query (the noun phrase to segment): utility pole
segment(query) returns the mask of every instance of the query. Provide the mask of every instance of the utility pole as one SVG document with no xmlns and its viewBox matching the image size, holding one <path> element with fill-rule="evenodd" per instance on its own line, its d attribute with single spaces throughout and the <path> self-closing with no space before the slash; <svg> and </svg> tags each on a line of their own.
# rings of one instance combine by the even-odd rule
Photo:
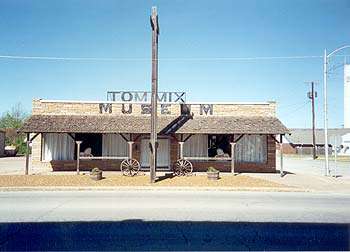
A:
<svg viewBox="0 0 350 252">
<path fill-rule="evenodd" d="M 317 92 L 315 92 L 315 87 L 314 89 L 315 83 L 316 82 L 312 81 L 310 82 L 306 82 L 311 84 L 311 92 L 310 90 L 307 94 L 309 99 L 311 99 L 312 111 L 312 133 L 313 151 L 313 157 L 314 161 L 317 157 L 316 152 L 316 141 L 315 124 L 315 98 L 317 98 Z"/>
<path fill-rule="evenodd" d="M 340 47 L 331 52 L 332 53 L 327 54 L 327 50 L 325 48 L 324 52 L 323 73 L 324 93 L 324 125 L 325 145 L 325 175 L 329 177 L 330 172 L 329 167 L 328 146 L 328 117 L 327 90 L 327 86 L 328 70 L 329 72 L 328 65 L 328 61 L 331 56 L 340 51 L 345 49 L 350 48 L 350 45 L 346 45 L 341 47 Z"/>
<path fill-rule="evenodd" d="M 158 148 L 157 139 L 157 105 L 158 83 L 158 42 L 159 28 L 158 21 L 157 8 L 152 6 L 152 13 L 150 18 L 152 30 L 152 84 L 151 107 L 151 123 L 150 146 L 150 183 L 154 183 L 156 178 L 157 156 L 157 146 Z"/>
<path fill-rule="evenodd" d="M 324 61 L 323 66 L 324 74 L 324 136 L 325 134 L 324 141 L 325 161 L 325 176 L 329 176 L 330 170 L 329 172 L 329 168 L 328 143 L 328 108 L 327 89 L 328 67 L 328 59 L 329 55 L 327 55 L 327 51 L 325 48 L 324 53 Z"/>
</svg>

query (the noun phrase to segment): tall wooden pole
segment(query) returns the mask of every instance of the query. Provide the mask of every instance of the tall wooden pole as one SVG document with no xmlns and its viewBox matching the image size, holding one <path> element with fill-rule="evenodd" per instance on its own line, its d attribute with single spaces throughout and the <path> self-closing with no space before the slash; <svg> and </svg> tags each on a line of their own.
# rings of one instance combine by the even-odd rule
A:
<svg viewBox="0 0 350 252">
<path fill-rule="evenodd" d="M 152 85 L 151 108 L 151 123 L 150 146 L 150 179 L 151 183 L 155 182 L 156 175 L 157 157 L 157 105 L 158 83 L 158 40 L 159 30 L 158 21 L 157 8 L 152 6 L 152 13 L 150 18 L 152 30 Z"/>
<path fill-rule="evenodd" d="M 315 87 L 314 89 L 315 82 L 313 81 L 310 82 L 311 86 L 311 90 L 312 91 L 308 92 L 308 98 L 311 99 L 312 113 L 312 134 L 313 152 L 313 159 L 315 159 L 317 158 L 316 151 L 316 141 L 315 124 L 315 98 L 317 97 L 317 93 L 315 91 Z"/>
<path fill-rule="evenodd" d="M 311 83 L 312 91 L 311 90 L 312 94 L 312 122 L 313 138 L 313 159 L 315 159 L 317 158 L 316 153 L 316 143 L 315 126 L 315 95 L 314 86 L 314 82 Z"/>
</svg>

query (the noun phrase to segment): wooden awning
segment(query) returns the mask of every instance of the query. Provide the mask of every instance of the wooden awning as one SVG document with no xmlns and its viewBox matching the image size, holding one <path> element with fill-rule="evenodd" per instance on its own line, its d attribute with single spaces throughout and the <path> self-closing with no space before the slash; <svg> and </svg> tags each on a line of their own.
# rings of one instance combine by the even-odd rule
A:
<svg viewBox="0 0 350 252">
<path fill-rule="evenodd" d="M 150 133 L 150 116 L 133 116 L 129 115 L 121 116 L 95 116 L 63 115 L 33 115 L 25 122 L 23 127 L 18 131 L 33 133 Z M 284 134 L 289 133 L 288 129 L 275 117 L 245 117 L 223 116 L 197 116 L 189 120 L 174 133 L 207 134 Z M 172 116 L 158 116 L 158 133 L 166 127 L 178 117 Z"/>
</svg>

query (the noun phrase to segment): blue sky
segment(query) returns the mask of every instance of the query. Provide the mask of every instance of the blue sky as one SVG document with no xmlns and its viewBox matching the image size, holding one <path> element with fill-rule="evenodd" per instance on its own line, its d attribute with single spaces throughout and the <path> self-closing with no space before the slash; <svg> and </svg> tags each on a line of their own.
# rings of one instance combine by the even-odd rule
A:
<svg viewBox="0 0 350 252">
<path fill-rule="evenodd" d="M 345 44 L 350 44 L 350 0 L 300 0 L 196 1 L 118 1 L 62 0 L 58 1 L 2 0 L 0 4 L 0 55 L 75 57 L 140 58 L 144 60 L 98 61 L 59 61 L 0 59 L 0 114 L 9 109 L 14 104 L 20 102 L 30 112 L 32 98 L 55 99 L 98 100 L 105 99 L 107 90 L 150 90 L 150 74 L 151 70 L 150 57 L 151 38 L 149 16 L 152 5 L 158 7 L 160 27 L 159 48 L 159 89 L 163 91 L 182 90 L 187 92 L 187 99 L 193 101 L 277 101 L 279 118 L 289 127 L 309 127 L 311 123 L 311 113 L 306 94 L 309 87 L 304 81 L 317 80 L 321 83 L 316 87 L 319 95 L 317 99 L 317 127 L 323 127 L 322 116 L 322 58 L 259 60 L 187 60 L 190 58 L 247 57 L 321 55 L 326 47 L 329 51 Z M 330 127 L 341 127 L 343 123 L 343 71 L 340 67 L 329 78 Z M 343 63 L 345 57 L 334 57 L 331 64 Z M 350 55 L 350 49 L 341 53 Z M 179 60 L 161 60 L 175 57 Z"/>
</svg>

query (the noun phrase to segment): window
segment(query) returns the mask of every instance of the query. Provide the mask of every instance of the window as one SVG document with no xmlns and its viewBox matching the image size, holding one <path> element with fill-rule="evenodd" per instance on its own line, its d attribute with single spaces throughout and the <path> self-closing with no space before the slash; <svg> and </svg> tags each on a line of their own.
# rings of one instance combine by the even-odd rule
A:
<svg viewBox="0 0 350 252">
<path fill-rule="evenodd" d="M 102 139 L 102 152 L 103 156 L 123 157 L 129 156 L 128 155 L 128 145 L 126 141 L 118 134 L 103 134 Z"/>
<path fill-rule="evenodd" d="M 195 134 L 190 137 L 184 144 L 183 149 L 183 153 L 185 157 L 208 157 L 208 135 L 199 134 Z"/>
<path fill-rule="evenodd" d="M 74 151 L 75 145 L 74 141 L 69 135 L 64 133 L 60 134 L 56 133 L 45 133 L 47 134 L 43 134 L 43 161 L 62 160 L 73 160 L 74 158 Z"/>
<path fill-rule="evenodd" d="M 235 152 L 235 159 L 239 162 L 265 163 L 267 160 L 267 139 L 266 135 L 245 135 L 237 142 Z"/>
<path fill-rule="evenodd" d="M 195 134 L 188 139 L 184 144 L 183 152 L 185 157 L 231 157 L 231 147 L 232 135 L 216 134 L 205 135 L 201 134 Z M 267 159 L 267 139 L 266 135 L 244 135 L 237 143 L 235 147 L 235 160 L 239 162 L 266 163 Z"/>
</svg>

